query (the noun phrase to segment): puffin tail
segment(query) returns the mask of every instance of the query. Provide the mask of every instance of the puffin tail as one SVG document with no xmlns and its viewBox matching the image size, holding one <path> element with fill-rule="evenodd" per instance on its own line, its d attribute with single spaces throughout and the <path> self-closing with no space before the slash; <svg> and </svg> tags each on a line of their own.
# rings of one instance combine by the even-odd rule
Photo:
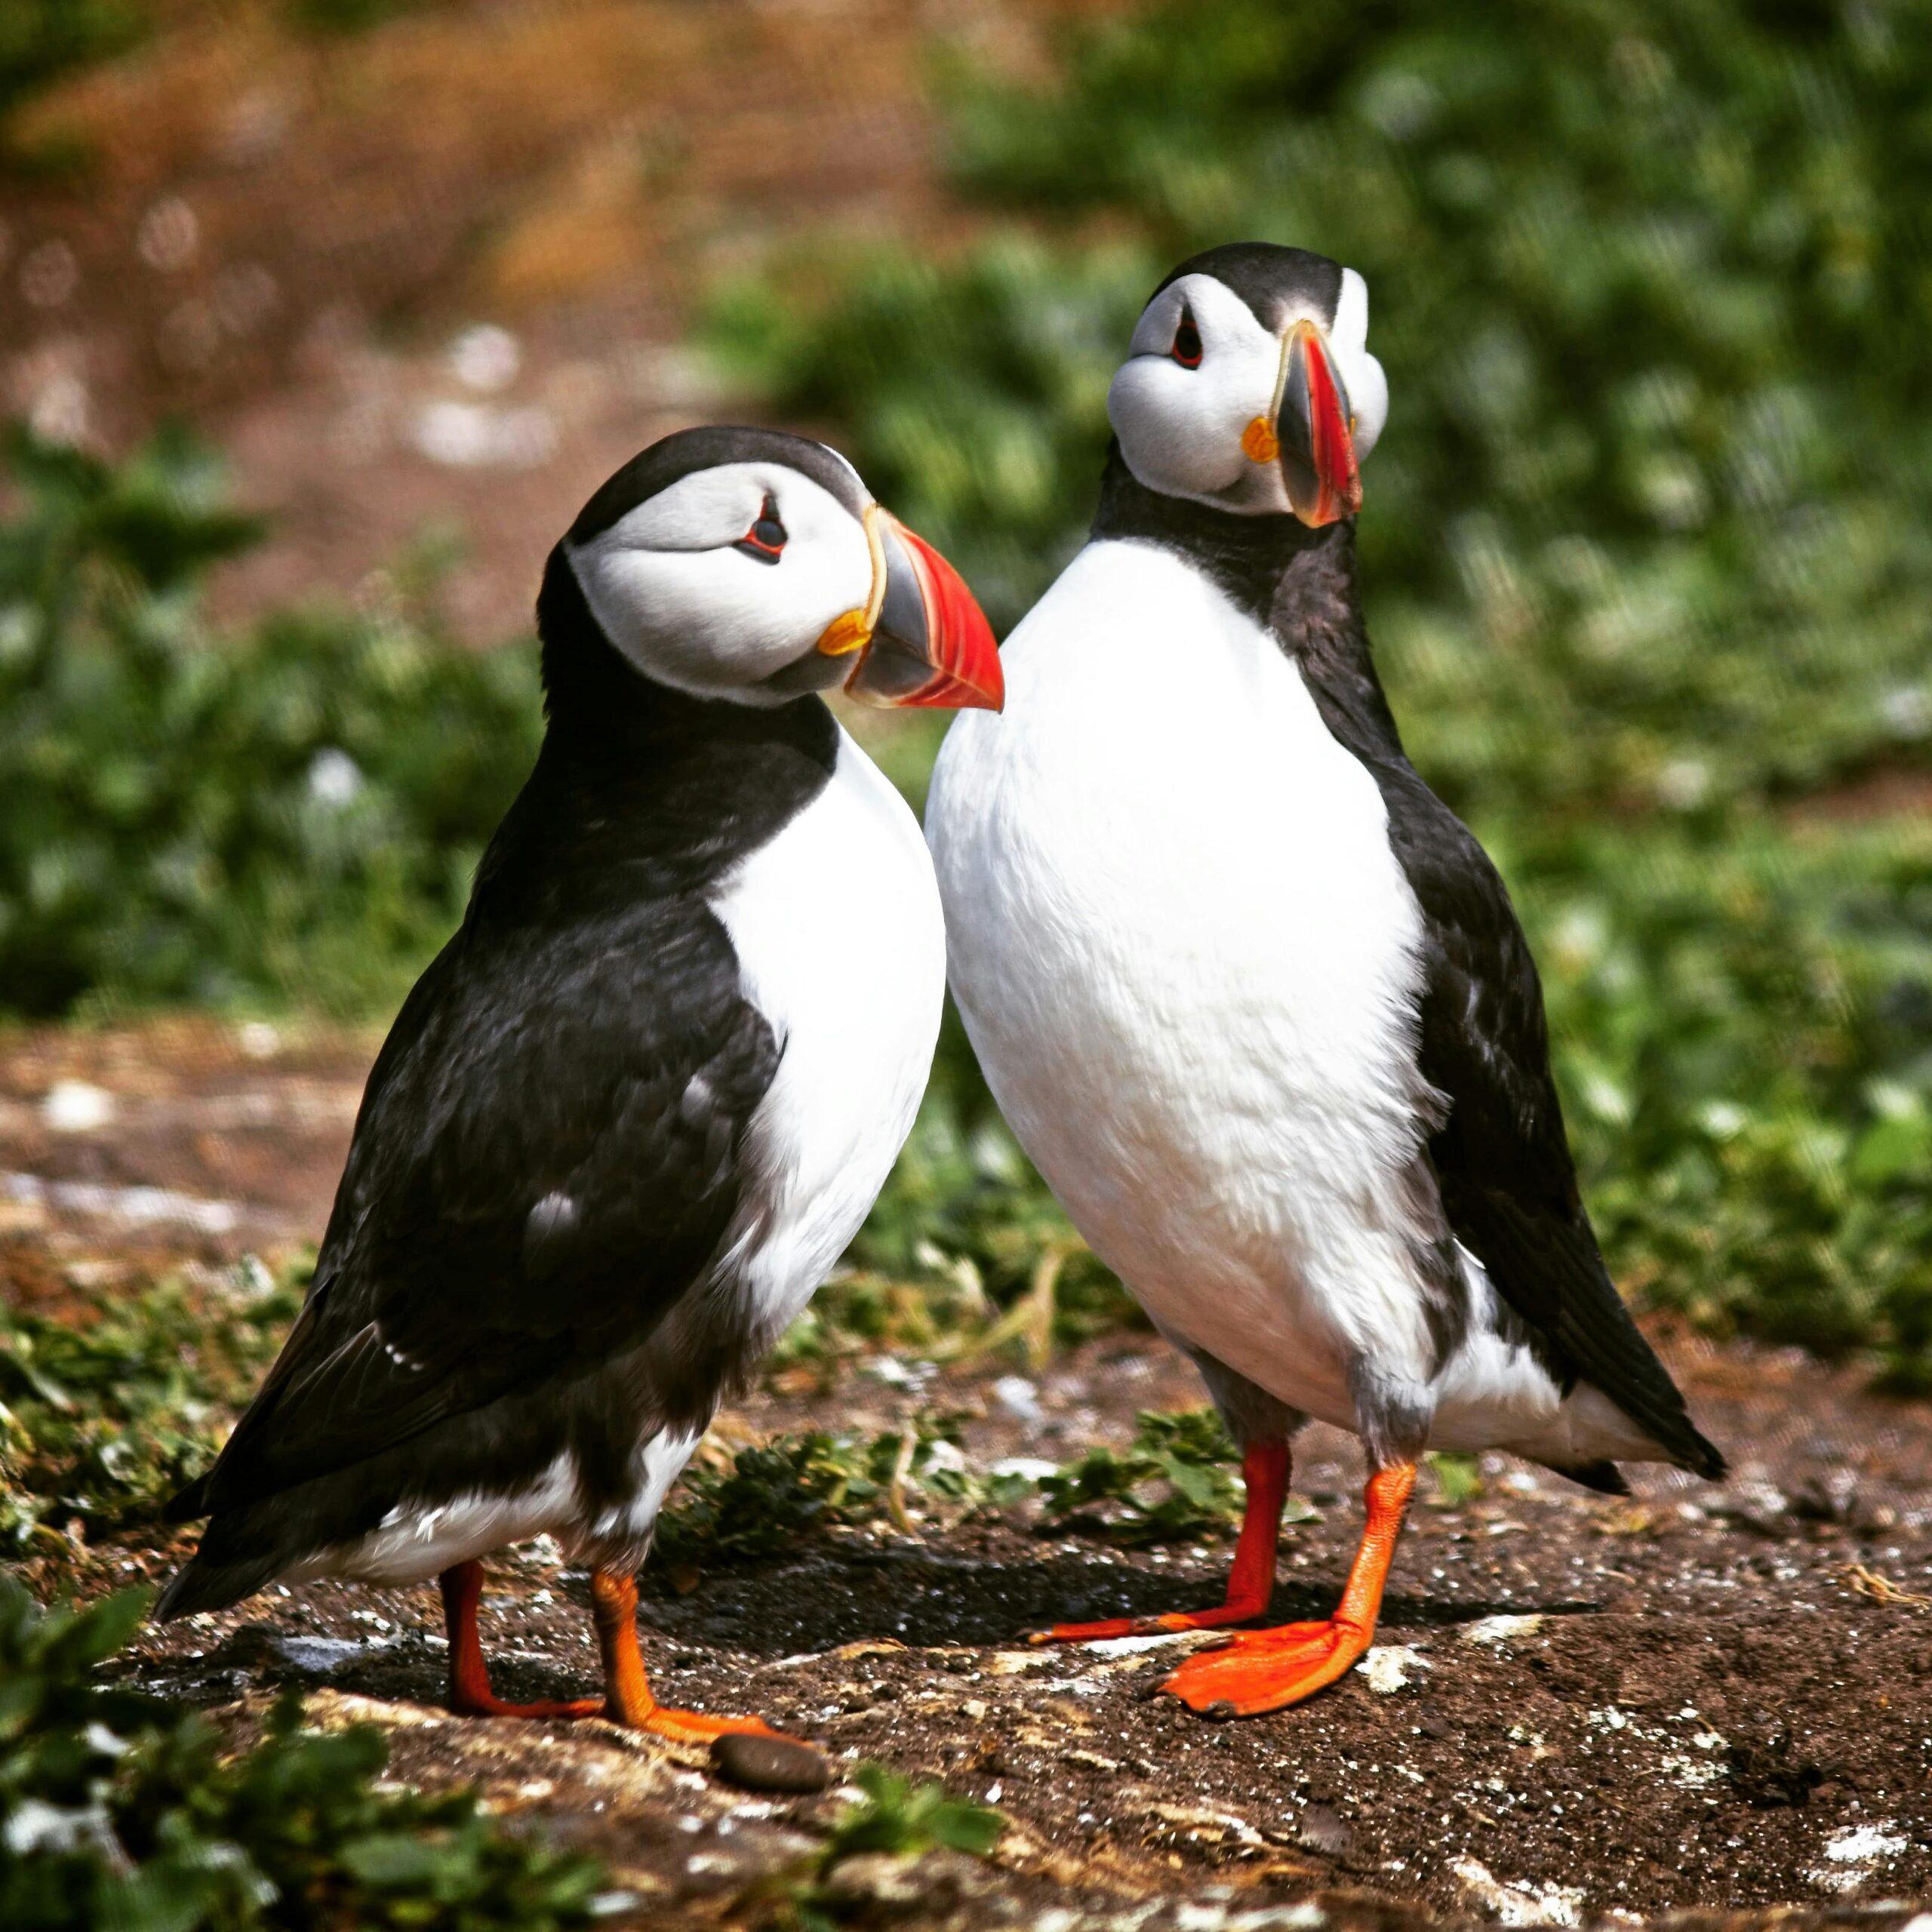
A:
<svg viewBox="0 0 1932 1932">
<path fill-rule="evenodd" d="M 1628 1481 L 1615 1461 L 1604 1459 L 1588 1463 L 1566 1466 L 1552 1463 L 1546 1466 L 1557 1474 L 1584 1487 L 1603 1494 L 1627 1497 L 1631 1493 Z"/>
<path fill-rule="evenodd" d="M 1712 1481 L 1721 1481 L 1728 1472 L 1728 1463 L 1724 1454 L 1687 1419 L 1684 1432 L 1688 1441 L 1671 1445 L 1678 1451 L 1678 1466 L 1702 1478 Z"/>
<path fill-rule="evenodd" d="M 280 1564 L 275 1555 L 230 1564 L 211 1564 L 198 1552 L 177 1571 L 157 1599 L 149 1620 L 163 1623 L 195 1613 L 225 1609 L 257 1592 L 272 1580 Z"/>
</svg>

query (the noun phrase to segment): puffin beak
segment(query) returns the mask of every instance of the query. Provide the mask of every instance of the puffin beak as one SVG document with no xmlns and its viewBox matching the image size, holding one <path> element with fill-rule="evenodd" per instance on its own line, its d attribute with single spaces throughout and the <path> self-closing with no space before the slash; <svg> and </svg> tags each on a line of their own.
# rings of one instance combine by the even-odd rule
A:
<svg viewBox="0 0 1932 1932">
<path fill-rule="evenodd" d="M 1284 339 L 1274 422 L 1257 417 L 1244 434 L 1242 448 L 1253 461 L 1278 460 L 1291 506 L 1303 524 L 1315 528 L 1358 512 L 1362 493 L 1354 445 L 1352 417 L 1345 386 L 1320 327 L 1309 319 L 1296 322 Z"/>
<path fill-rule="evenodd" d="M 988 621 L 959 574 L 937 551 L 888 513 L 874 506 L 866 512 L 866 525 L 873 552 L 874 585 L 869 606 L 835 620 L 818 641 L 821 652 L 856 658 L 843 687 L 849 695 L 888 707 L 1002 709 L 1004 687 L 997 645 Z"/>
</svg>

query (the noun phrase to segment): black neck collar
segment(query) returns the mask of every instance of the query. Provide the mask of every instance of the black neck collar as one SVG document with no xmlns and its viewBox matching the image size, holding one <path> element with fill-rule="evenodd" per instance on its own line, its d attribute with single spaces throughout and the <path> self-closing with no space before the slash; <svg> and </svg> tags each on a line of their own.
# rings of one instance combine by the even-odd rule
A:
<svg viewBox="0 0 1932 1932">
<path fill-rule="evenodd" d="M 1260 623 L 1267 624 L 1278 589 L 1291 572 L 1341 543 L 1352 551 L 1352 525 L 1338 524 L 1312 530 L 1291 515 L 1238 515 L 1150 490 L 1133 475 L 1115 444 L 1109 451 L 1091 534 L 1094 538 L 1131 538 L 1155 542 L 1177 551 L 1207 573 L 1241 607 Z"/>
<path fill-rule="evenodd" d="M 1130 539 L 1155 543 L 1176 552 L 1208 577 L 1241 609 L 1269 632 L 1300 670 L 1333 732 L 1356 754 L 1372 762 L 1407 762 L 1374 666 L 1355 579 L 1354 523 L 1351 518 L 1312 530 L 1292 515 L 1242 515 L 1152 491 L 1134 477 L 1115 444 L 1110 450 L 1091 535 L 1094 539 Z"/>
<path fill-rule="evenodd" d="M 546 709 L 552 736 L 563 735 L 578 756 L 594 758 L 599 747 L 630 754 L 645 746 L 680 746 L 700 741 L 795 744 L 829 761 L 826 746 L 834 737 L 829 709 L 811 694 L 777 706 L 756 706 L 682 693 L 641 674 L 611 645 L 592 612 L 561 544 L 548 561 L 536 608 Z"/>
</svg>

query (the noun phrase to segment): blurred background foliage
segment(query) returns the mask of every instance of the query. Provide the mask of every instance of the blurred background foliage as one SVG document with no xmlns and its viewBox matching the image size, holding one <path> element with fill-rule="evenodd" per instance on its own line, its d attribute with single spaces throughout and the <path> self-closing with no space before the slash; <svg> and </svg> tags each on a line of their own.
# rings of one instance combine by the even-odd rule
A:
<svg viewBox="0 0 1932 1932">
<path fill-rule="evenodd" d="M 430 598 L 433 560 L 399 573 L 392 608 L 371 612 L 321 606 L 274 613 L 234 635 L 212 635 L 199 595 L 209 566 L 263 540 L 260 526 L 226 506 L 218 466 L 183 432 L 166 431 L 118 467 L 16 429 L 5 448 L 17 506 L 0 525 L 0 986 L 14 1012 L 43 1017 L 106 1001 L 315 1004 L 332 1012 L 370 1013 L 389 1003 L 460 917 L 475 860 L 533 758 L 539 729 L 537 682 L 530 651 L 464 652 L 438 635 Z"/>
<path fill-rule="evenodd" d="M 1500 860 L 1545 966 L 1563 1084 L 1589 1196 L 1625 1287 L 1707 1325 L 1864 1353 L 1898 1386 L 1932 1387 L 1932 3 L 1678 0 L 1229 2 L 1108 13 L 1066 27 L 1047 74 L 1017 81 L 940 48 L 933 79 L 961 213 L 929 252 L 825 233 L 712 294 L 702 338 L 740 395 L 847 448 L 881 497 L 951 553 L 1005 627 L 1080 543 L 1106 443 L 1105 390 L 1143 296 L 1175 258 L 1247 235 L 1321 249 L 1364 273 L 1392 414 L 1366 472 L 1361 569 L 1380 662 L 1417 763 Z M 539 723 L 528 644 L 472 655 L 443 634 L 429 561 L 402 568 L 379 608 L 281 610 L 210 635 L 204 577 L 262 534 L 228 509 L 207 453 L 171 434 L 116 466 L 16 433 L 0 548 L 0 998 L 15 1014 L 57 1017 L 141 1001 L 314 1007 L 380 1019 L 457 916 L 474 857 L 528 764 Z M 1078 1331 L 1121 1306 L 998 1124 L 955 1029 L 913 1141 L 854 1258 L 866 1278 L 1012 1308 L 1032 1296 Z M 934 742 L 915 733 L 881 742 L 894 774 L 918 797 Z"/>
<path fill-rule="evenodd" d="M 1142 301 L 1173 260 L 1232 237 L 1291 242 L 1335 256 L 1364 273 L 1392 403 L 1359 533 L 1374 635 L 1421 759 L 1455 804 L 1474 810 L 1652 803 L 1675 809 L 1815 783 L 1932 739 L 1926 590 L 1932 579 L 1932 6 L 1600 4 L 1595 0 L 1243 3 L 1081 25 L 1066 35 L 1058 81 L 1030 90 L 955 68 L 952 152 L 962 189 L 1026 219 L 940 263 L 882 250 L 820 278 L 820 300 L 795 301 L 795 272 L 730 292 L 713 318 L 718 344 L 780 411 L 835 424 L 881 494 L 958 554 L 1004 623 L 1016 620 L 1081 540 L 1106 439 L 1105 389 Z"/>
</svg>

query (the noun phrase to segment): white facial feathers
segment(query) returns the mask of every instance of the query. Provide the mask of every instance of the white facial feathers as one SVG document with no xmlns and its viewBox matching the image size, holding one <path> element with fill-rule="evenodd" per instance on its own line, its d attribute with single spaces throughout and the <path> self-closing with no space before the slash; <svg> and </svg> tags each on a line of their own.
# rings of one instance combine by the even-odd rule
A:
<svg viewBox="0 0 1932 1932">
<path fill-rule="evenodd" d="M 1286 511 L 1289 506 L 1278 476 L 1247 460 L 1240 443 L 1249 422 L 1269 414 L 1281 366 L 1281 343 L 1234 291 L 1209 275 L 1183 275 L 1161 291 L 1144 311 L 1131 343 L 1129 358 L 1115 374 L 1109 393 L 1109 414 L 1129 469 L 1145 486 L 1165 494 L 1254 512 Z M 1187 368 L 1173 353 L 1183 318 L 1190 316 L 1201 340 L 1198 365 Z"/>
<path fill-rule="evenodd" d="M 1353 418 L 1355 453 L 1358 463 L 1370 454 L 1386 421 L 1389 401 L 1386 377 L 1378 360 L 1367 351 L 1368 298 L 1365 281 L 1356 271 L 1344 268 L 1334 326 L 1328 332 L 1331 348 L 1348 395 Z"/>
<path fill-rule="evenodd" d="M 1125 361 L 1109 387 L 1109 414 L 1127 465 L 1140 483 L 1159 492 L 1248 514 L 1284 514 L 1292 509 L 1277 466 L 1251 460 L 1241 451 L 1242 432 L 1257 419 L 1272 424 L 1281 402 L 1284 334 L 1303 316 L 1291 307 L 1277 318 L 1281 334 L 1265 327 L 1245 300 L 1212 275 L 1198 272 L 1180 277 L 1158 293 L 1140 317 Z M 1356 460 L 1368 456 L 1386 420 L 1387 382 L 1378 360 L 1367 351 L 1368 297 L 1362 276 L 1345 268 L 1332 323 L 1310 306 L 1305 316 L 1321 325 L 1352 416 Z M 1198 334 L 1199 358 L 1192 366 L 1175 354 L 1177 334 L 1186 318 Z"/>
<path fill-rule="evenodd" d="M 650 678 L 692 694 L 779 703 L 796 691 L 766 694 L 755 688 L 809 654 L 826 626 L 844 612 L 867 604 L 874 567 L 863 523 L 817 482 L 779 462 L 752 461 L 720 465 L 684 476 L 568 553 L 592 613 L 613 645 Z M 740 547 L 770 506 L 784 535 L 776 559 Z"/>
</svg>

